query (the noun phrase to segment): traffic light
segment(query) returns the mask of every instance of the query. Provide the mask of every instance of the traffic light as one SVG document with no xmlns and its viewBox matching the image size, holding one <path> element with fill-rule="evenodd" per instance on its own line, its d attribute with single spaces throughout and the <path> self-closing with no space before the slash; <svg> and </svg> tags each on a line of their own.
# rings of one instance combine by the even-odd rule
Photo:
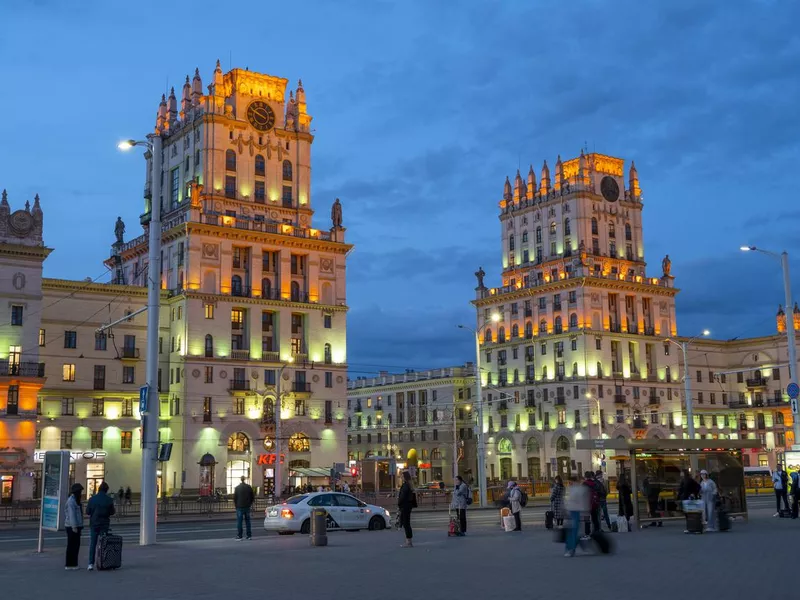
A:
<svg viewBox="0 0 800 600">
<path fill-rule="evenodd" d="M 351 467 L 350 472 L 351 476 L 353 477 L 357 477 L 358 475 L 358 468 L 356 467 Z"/>
</svg>

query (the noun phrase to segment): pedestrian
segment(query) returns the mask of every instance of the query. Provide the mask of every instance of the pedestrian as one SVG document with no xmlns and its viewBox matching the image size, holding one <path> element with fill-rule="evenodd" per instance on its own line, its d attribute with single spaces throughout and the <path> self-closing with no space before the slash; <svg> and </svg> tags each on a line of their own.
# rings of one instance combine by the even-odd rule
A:
<svg viewBox="0 0 800 600">
<path fill-rule="evenodd" d="M 599 495 L 597 481 L 595 478 L 595 474 L 591 471 L 586 471 L 584 474 L 584 480 L 582 484 L 584 486 L 588 489 L 589 493 L 590 503 L 589 515 L 591 523 L 591 533 L 594 533 L 600 530 L 599 509 L 600 511 Z"/>
<path fill-rule="evenodd" d="M 701 498 L 704 504 L 704 515 L 706 522 L 706 531 L 711 532 L 716 531 L 716 517 L 717 485 L 710 477 L 706 470 L 700 470 L 701 480 L 700 486 L 701 494 Z"/>
<path fill-rule="evenodd" d="M 597 470 L 595 474 L 596 485 L 596 489 L 598 496 L 599 507 L 598 520 L 599 521 L 601 516 L 605 521 L 610 532 L 611 529 L 611 523 L 607 506 L 607 499 L 608 489 L 605 483 L 602 470 Z"/>
<path fill-rule="evenodd" d="M 65 570 L 79 570 L 78 561 L 83 524 L 83 520 L 81 500 L 81 494 L 83 490 L 83 486 L 79 483 L 74 483 L 71 488 L 71 492 L 66 504 L 65 522 L 64 522 L 67 539 Z"/>
<path fill-rule="evenodd" d="M 122 504 L 124 497 L 124 490 L 122 486 L 121 485 L 116 495 L 116 498 L 120 504 Z"/>
<path fill-rule="evenodd" d="M 798 519 L 798 511 L 800 499 L 800 473 L 796 470 L 792 472 L 790 477 L 791 481 L 792 507 L 792 519 Z"/>
<path fill-rule="evenodd" d="M 241 483 L 237 485 L 234 491 L 234 502 L 236 510 L 237 520 L 237 540 L 241 541 L 243 534 L 243 525 L 242 521 L 244 520 L 246 527 L 246 540 L 252 540 L 251 521 L 251 508 L 255 498 L 252 487 L 246 481 L 246 476 L 240 476 Z"/>
<path fill-rule="evenodd" d="M 551 489 L 550 499 L 551 509 L 556 526 L 563 527 L 564 515 L 564 507 L 565 489 L 562 478 L 559 474 L 555 479 Z"/>
<path fill-rule="evenodd" d="M 683 472 L 683 476 L 680 483 L 678 493 L 678 500 L 681 501 L 700 498 L 700 485 L 691 474 L 689 470 L 685 469 Z"/>
<path fill-rule="evenodd" d="M 788 495 L 787 491 L 788 485 L 788 476 L 780 464 L 778 465 L 772 476 L 773 485 L 776 498 L 776 510 L 775 517 L 780 517 L 781 501 L 782 499 L 786 510 L 789 511 Z"/>
<path fill-rule="evenodd" d="M 642 490 L 648 502 L 648 510 L 650 518 L 654 519 L 649 526 L 652 527 L 663 527 L 663 521 L 659 520 L 655 520 L 660 516 L 658 506 L 660 499 L 661 487 L 657 482 L 652 482 L 649 476 L 647 476 L 643 479 L 642 486 Z"/>
<path fill-rule="evenodd" d="M 408 548 L 413 546 L 412 540 L 413 536 L 411 525 L 411 510 L 417 506 L 416 496 L 412 485 L 410 473 L 407 471 L 403 471 L 402 476 L 403 482 L 400 489 L 398 497 L 398 509 L 400 513 L 400 523 L 404 530 L 406 541 L 401 547 Z"/>
<path fill-rule="evenodd" d="M 465 535 L 467 531 L 467 507 L 471 501 L 471 492 L 461 476 L 455 476 L 455 485 L 452 498 L 451 508 L 456 510 L 459 521 L 459 531 L 461 535 Z"/>
<path fill-rule="evenodd" d="M 109 486 L 104 480 L 100 485 L 96 494 L 88 501 L 87 506 L 86 513 L 90 518 L 90 541 L 88 570 L 93 570 L 98 537 L 108 532 L 110 528 L 110 517 L 115 514 L 115 509 L 113 500 L 108 494 Z"/>
<path fill-rule="evenodd" d="M 617 480 L 617 488 L 619 504 L 619 514 L 624 516 L 629 523 L 630 519 L 633 515 L 632 492 L 632 487 L 623 469 L 620 473 Z"/>
<path fill-rule="evenodd" d="M 509 481 L 507 485 L 509 492 L 509 500 L 512 514 L 514 517 L 515 523 L 515 527 L 513 531 L 521 531 L 521 515 L 522 503 L 521 505 L 522 495 L 520 489 L 515 481 Z"/>
<path fill-rule="evenodd" d="M 578 544 L 580 527 L 582 514 L 591 510 L 591 491 L 589 487 L 581 483 L 579 484 L 576 477 L 573 477 L 565 501 L 565 507 L 568 514 L 570 522 L 566 537 L 565 557 L 570 557 L 574 556 Z"/>
<path fill-rule="evenodd" d="M 350 493 L 350 488 L 347 482 L 344 482 L 342 487 L 342 491 L 345 493 Z"/>
<path fill-rule="evenodd" d="M 125 502 L 128 506 L 132 504 L 132 497 L 131 488 L 128 486 L 125 491 Z"/>
</svg>

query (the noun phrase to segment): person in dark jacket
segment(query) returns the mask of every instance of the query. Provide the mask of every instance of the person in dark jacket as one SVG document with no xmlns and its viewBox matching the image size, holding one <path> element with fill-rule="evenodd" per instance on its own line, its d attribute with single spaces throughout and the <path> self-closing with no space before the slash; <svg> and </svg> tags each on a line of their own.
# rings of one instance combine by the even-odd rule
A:
<svg viewBox="0 0 800 600">
<path fill-rule="evenodd" d="M 691 498 L 699 498 L 700 494 L 700 485 L 691 475 L 688 469 L 683 471 L 683 476 L 680 483 L 678 493 L 678 500 L 681 501 L 688 500 Z"/>
<path fill-rule="evenodd" d="M 649 476 L 646 476 L 642 483 L 642 490 L 648 502 L 648 511 L 650 519 L 656 519 L 662 515 L 660 515 L 659 506 L 661 489 L 661 485 L 656 482 L 651 480 Z M 649 526 L 652 527 L 663 527 L 663 521 L 659 520 L 653 520 Z"/>
<path fill-rule="evenodd" d="M 402 475 L 403 481 L 398 497 L 398 508 L 400 512 L 400 522 L 404 529 L 406 541 L 402 547 L 409 548 L 413 546 L 412 542 L 413 534 L 411 526 L 411 510 L 416 507 L 416 496 L 411 481 L 411 477 L 409 471 L 404 471 Z"/>
<path fill-rule="evenodd" d="M 599 504 L 600 494 L 594 472 L 590 471 L 586 471 L 584 474 L 584 480 L 582 484 L 588 488 L 590 493 L 590 510 L 591 532 L 592 534 L 601 530 L 599 517 L 600 503 Z"/>
<path fill-rule="evenodd" d="M 108 494 L 109 486 L 104 480 L 100 485 L 96 494 L 88 501 L 87 506 L 86 513 L 90 518 L 90 541 L 88 570 L 93 570 L 98 536 L 108 532 L 110 528 L 110 517 L 115 514 L 115 509 L 113 500 Z"/>
<path fill-rule="evenodd" d="M 254 501 L 255 496 L 252 487 L 246 483 L 246 477 L 242 475 L 240 484 L 235 487 L 234 494 L 234 501 L 237 517 L 237 540 L 241 541 L 243 536 L 243 519 L 246 525 L 246 539 L 250 541 L 252 537 L 251 524 L 251 507 Z"/>
<path fill-rule="evenodd" d="M 470 490 L 463 480 L 461 476 L 455 476 L 455 486 L 453 491 L 451 507 L 457 511 L 459 522 L 459 531 L 461 535 L 465 535 L 467 530 L 467 508 L 471 494 Z"/>
<path fill-rule="evenodd" d="M 628 522 L 633 515 L 632 492 L 632 487 L 624 471 L 621 471 L 616 484 L 619 501 L 619 514 L 624 516 Z"/>
</svg>

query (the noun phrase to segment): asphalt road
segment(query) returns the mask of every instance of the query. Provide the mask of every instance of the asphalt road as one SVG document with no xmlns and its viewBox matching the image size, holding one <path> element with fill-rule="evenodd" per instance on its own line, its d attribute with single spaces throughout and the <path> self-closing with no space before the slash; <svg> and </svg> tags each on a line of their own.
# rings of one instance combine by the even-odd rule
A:
<svg viewBox="0 0 800 600">
<path fill-rule="evenodd" d="M 168 542 L 202 540 L 216 540 L 236 537 L 235 518 L 232 514 L 230 519 L 218 519 L 192 522 L 174 522 L 158 524 L 157 539 L 161 542 Z M 30 550 L 35 551 L 38 539 L 38 532 L 34 527 L 0 529 L 0 553 Z M 446 530 L 448 522 L 448 515 L 446 511 L 428 512 L 414 512 L 412 523 L 415 530 Z M 498 511 L 476 509 L 468 511 L 468 530 L 479 530 L 499 527 Z M 535 506 L 524 509 L 522 519 L 524 527 L 534 526 L 542 527 L 547 506 Z M 113 532 L 122 536 L 126 544 L 138 544 L 139 534 L 138 523 L 112 524 Z M 748 510 L 763 515 L 774 509 L 774 497 L 766 496 L 748 497 Z M 66 537 L 64 533 L 54 533 L 46 532 L 44 538 L 45 547 L 51 550 L 55 548 L 61 549 L 65 547 Z M 253 534 L 254 538 L 279 537 L 276 533 L 263 531 L 261 515 L 253 515 Z M 362 536 L 381 535 L 377 532 L 334 532 L 334 535 L 358 535 Z M 613 517 L 616 512 L 615 502 L 610 504 L 609 510 Z M 88 543 L 88 535 L 84 535 L 84 543 Z"/>
</svg>

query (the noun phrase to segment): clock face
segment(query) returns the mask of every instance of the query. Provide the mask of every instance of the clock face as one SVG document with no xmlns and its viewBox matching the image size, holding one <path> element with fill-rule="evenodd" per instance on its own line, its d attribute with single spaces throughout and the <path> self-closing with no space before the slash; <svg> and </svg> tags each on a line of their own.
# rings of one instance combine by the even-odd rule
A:
<svg viewBox="0 0 800 600">
<path fill-rule="evenodd" d="M 610 176 L 605 176 L 601 181 L 601 192 L 603 196 L 607 201 L 612 202 L 617 201 L 619 197 L 619 187 L 615 179 Z"/>
<path fill-rule="evenodd" d="M 247 113 L 247 117 L 250 124 L 259 131 L 264 132 L 269 131 L 274 126 L 275 120 L 275 114 L 269 105 L 262 101 L 254 101 L 248 106 Z"/>
</svg>

